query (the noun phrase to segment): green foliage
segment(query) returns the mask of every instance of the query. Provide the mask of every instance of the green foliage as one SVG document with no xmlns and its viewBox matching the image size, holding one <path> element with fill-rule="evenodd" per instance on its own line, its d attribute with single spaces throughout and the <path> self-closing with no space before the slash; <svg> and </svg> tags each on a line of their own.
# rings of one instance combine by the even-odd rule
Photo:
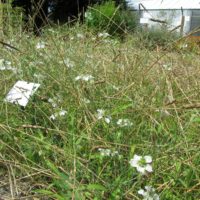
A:
<svg viewBox="0 0 200 200">
<path fill-rule="evenodd" d="M 0 25 L 2 25 L 2 30 L 3 28 L 4 33 L 12 35 L 15 31 L 20 32 L 22 31 L 23 21 L 22 9 L 20 8 L 13 9 L 11 6 L 10 2 L 9 4 L 2 4 L 0 8 L 0 14 L 3 14 L 0 17 Z"/>
<path fill-rule="evenodd" d="M 84 200 L 88 199 L 101 200 L 140 199 L 139 190 L 148 184 L 154 187 L 162 200 L 188 200 L 199 199 L 200 195 L 199 187 L 200 177 L 199 129 L 200 115 L 198 102 L 200 98 L 200 73 L 199 69 L 200 61 L 193 52 L 177 51 L 166 51 L 157 52 L 146 47 L 148 41 L 141 40 L 138 42 L 136 35 L 130 34 L 122 41 L 115 37 L 101 38 L 85 26 L 77 25 L 73 27 L 63 26 L 47 28 L 41 37 L 22 36 L 17 32 L 11 36 L 3 35 L 3 41 L 11 41 L 11 44 L 21 50 L 20 52 L 4 47 L 0 48 L 1 59 L 0 88 L 0 157 L 1 166 L 0 173 L 3 193 L 0 198 L 7 199 L 15 198 L 23 199 L 25 194 L 30 197 L 35 195 L 38 199 L 55 199 L 62 200 L 71 199 Z M 27 107 L 23 108 L 5 101 L 5 96 L 17 80 L 41 83 L 40 87 L 30 100 Z M 152 164 L 153 172 L 142 176 L 129 162 L 135 154 L 140 155 L 151 155 L 153 160 Z M 55 121 L 49 117 L 62 109 L 67 111 L 66 115 L 56 117 Z M 94 78 L 90 81 L 75 79 L 79 76 L 88 74 Z M 123 126 L 118 123 L 118 119 L 128 119 L 132 124 Z M 22 193 L 13 191 L 12 197 L 10 193 L 10 186 L 15 184 Z M 18 70 L 2 69 L 6 61 Z M 97 109 L 105 110 L 104 116 L 98 118 Z M 37 42 L 44 42 L 44 48 L 36 48 Z M 106 117 L 110 119 L 110 122 L 106 121 Z"/>
<path fill-rule="evenodd" d="M 98 31 L 105 31 L 112 35 L 117 35 L 126 33 L 131 30 L 133 31 L 136 27 L 137 23 L 136 16 L 133 12 L 123 10 L 118 6 L 117 8 L 114 1 L 108 1 L 99 5 L 99 4 L 94 5 L 94 6 L 89 8 L 85 14 L 85 21 L 88 27 L 90 27 Z"/>
<path fill-rule="evenodd" d="M 143 28 L 143 29 L 138 30 L 138 36 L 140 40 L 140 43 L 146 47 L 150 49 L 155 49 L 157 47 L 170 47 L 170 44 L 171 46 L 174 40 L 178 39 L 178 35 L 175 33 L 171 33 L 165 29 L 148 29 Z"/>
</svg>

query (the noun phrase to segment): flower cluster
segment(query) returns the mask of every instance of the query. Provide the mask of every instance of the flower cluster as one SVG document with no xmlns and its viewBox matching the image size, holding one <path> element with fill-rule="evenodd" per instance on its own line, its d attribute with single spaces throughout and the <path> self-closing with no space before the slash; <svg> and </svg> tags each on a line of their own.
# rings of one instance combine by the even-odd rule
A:
<svg viewBox="0 0 200 200">
<path fill-rule="evenodd" d="M 153 172 L 152 165 L 152 157 L 148 155 L 144 156 L 140 156 L 135 154 L 133 158 L 129 162 L 132 167 L 136 168 L 137 171 L 143 175 Z M 143 200 L 159 200 L 159 195 L 155 193 L 155 189 L 150 186 L 145 186 L 145 189 L 140 189 L 137 193 L 143 196 Z"/>
<path fill-rule="evenodd" d="M 143 195 L 143 200 L 159 200 L 160 199 L 159 196 L 155 191 L 155 189 L 150 186 L 145 186 L 145 189 L 141 189 L 138 191 L 138 195 L 139 193 L 142 197 Z"/>
<path fill-rule="evenodd" d="M 86 12 L 85 13 L 85 17 L 88 21 L 92 21 L 93 20 L 92 13 L 88 11 Z"/>
<path fill-rule="evenodd" d="M 65 116 L 67 113 L 67 111 L 63 110 L 60 111 L 55 113 L 50 116 L 51 121 L 52 120 L 56 120 L 55 119 L 60 116 Z"/>
<path fill-rule="evenodd" d="M 111 156 L 112 157 L 116 155 L 119 155 L 119 152 L 117 151 L 113 151 L 109 149 L 107 149 L 99 148 L 98 151 L 99 151 L 101 156 Z"/>
<path fill-rule="evenodd" d="M 79 81 L 79 80 L 88 82 L 88 81 L 92 82 L 94 78 L 92 75 L 80 75 L 76 77 L 75 80 L 75 81 Z"/>
<path fill-rule="evenodd" d="M 36 49 L 41 49 L 45 48 L 45 43 L 43 42 L 38 42 L 36 45 Z"/>
<path fill-rule="evenodd" d="M 75 65 L 73 61 L 72 61 L 68 58 L 64 59 L 64 60 L 59 62 L 60 64 L 64 63 L 68 68 L 73 68 Z"/>
<path fill-rule="evenodd" d="M 58 102 L 61 102 L 60 98 L 54 97 L 53 98 L 49 98 L 48 101 L 51 105 L 53 108 L 59 107 L 58 106 Z"/>
<path fill-rule="evenodd" d="M 172 70 L 172 68 L 170 64 L 164 64 L 162 65 L 165 70 L 170 71 Z"/>
<path fill-rule="evenodd" d="M 119 127 L 123 127 L 132 126 L 133 125 L 132 121 L 131 123 L 129 119 L 120 119 L 117 121 L 117 125 L 121 126 Z"/>
<path fill-rule="evenodd" d="M 99 33 L 98 36 L 100 38 L 106 38 L 110 36 L 111 35 L 105 32 L 103 33 Z"/>
<path fill-rule="evenodd" d="M 105 116 L 105 110 L 101 109 L 97 109 L 97 118 L 98 120 L 103 119 L 104 119 L 104 120 L 108 125 L 110 123 L 112 118 L 109 116 Z"/>
<path fill-rule="evenodd" d="M 0 69 L 1 71 L 8 70 L 15 72 L 17 72 L 17 69 L 13 67 L 12 66 L 12 65 L 10 61 L 3 60 L 5 59 L 0 59 Z"/>
</svg>

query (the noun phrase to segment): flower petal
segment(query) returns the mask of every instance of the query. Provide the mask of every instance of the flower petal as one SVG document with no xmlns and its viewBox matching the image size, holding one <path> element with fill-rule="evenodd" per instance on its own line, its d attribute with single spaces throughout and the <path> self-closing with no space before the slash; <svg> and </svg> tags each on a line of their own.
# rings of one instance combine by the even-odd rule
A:
<svg viewBox="0 0 200 200">
<path fill-rule="evenodd" d="M 129 162 L 132 167 L 138 167 L 139 166 L 138 163 L 142 158 L 142 156 L 139 156 L 135 154 L 133 158 L 134 159 L 129 160 L 131 161 Z"/>
<path fill-rule="evenodd" d="M 111 117 L 109 116 L 107 117 L 105 117 L 105 121 L 108 125 L 111 121 Z"/>
<path fill-rule="evenodd" d="M 152 166 L 149 164 L 148 163 L 145 167 L 145 169 L 146 171 L 151 173 L 152 172 L 153 172 Z"/>
<path fill-rule="evenodd" d="M 150 156 L 144 156 L 144 158 L 147 164 L 148 163 L 152 163 L 152 157 Z"/>
<path fill-rule="evenodd" d="M 97 119 L 102 119 L 104 115 L 105 111 L 106 110 L 101 109 L 97 109 Z"/>
<path fill-rule="evenodd" d="M 153 197 L 154 200 L 159 200 L 160 199 L 158 194 L 154 194 Z"/>
<path fill-rule="evenodd" d="M 140 156 L 136 154 L 135 154 L 133 158 L 134 160 L 138 162 L 139 161 L 142 159 L 142 156 Z"/>
<path fill-rule="evenodd" d="M 138 165 L 136 168 L 138 172 L 142 173 L 140 174 L 145 174 L 145 169 L 146 171 L 145 167 L 142 167 Z"/>
<path fill-rule="evenodd" d="M 141 189 L 138 191 L 138 195 L 139 194 L 143 196 L 145 196 L 145 192 L 146 193 L 143 189 Z"/>
<path fill-rule="evenodd" d="M 149 192 L 152 190 L 152 187 L 147 185 L 146 187 L 145 185 L 145 189 L 148 193 Z"/>
</svg>

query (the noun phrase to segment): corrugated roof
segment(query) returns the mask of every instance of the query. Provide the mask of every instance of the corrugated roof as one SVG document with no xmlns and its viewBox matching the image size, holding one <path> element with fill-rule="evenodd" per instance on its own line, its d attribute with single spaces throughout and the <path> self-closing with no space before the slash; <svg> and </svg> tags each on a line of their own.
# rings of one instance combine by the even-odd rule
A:
<svg viewBox="0 0 200 200">
<path fill-rule="evenodd" d="M 187 9 L 200 9 L 200 0 L 127 0 L 129 6 L 135 9 L 137 9 L 139 8 L 139 4 L 142 3 L 145 7 L 145 8 L 149 10 L 160 9 L 182 9 L 180 8 Z"/>
</svg>

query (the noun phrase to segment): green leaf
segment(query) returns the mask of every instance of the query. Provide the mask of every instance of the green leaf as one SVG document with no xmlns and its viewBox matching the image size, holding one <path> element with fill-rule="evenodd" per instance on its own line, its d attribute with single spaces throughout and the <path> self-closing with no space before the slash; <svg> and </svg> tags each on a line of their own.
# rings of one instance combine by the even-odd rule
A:
<svg viewBox="0 0 200 200">
<path fill-rule="evenodd" d="M 106 188 L 103 186 L 99 184 L 89 184 L 87 187 L 88 190 L 93 190 L 106 191 Z"/>
<path fill-rule="evenodd" d="M 49 195 L 49 196 L 54 194 L 52 191 L 41 189 L 37 190 L 33 190 L 36 192 L 42 194 Z"/>
<path fill-rule="evenodd" d="M 58 200 L 65 200 L 66 198 L 61 196 L 58 194 L 48 190 L 42 189 L 38 189 L 40 190 L 33 190 L 36 192 L 40 194 L 49 196 L 50 197 L 56 198 Z"/>
<path fill-rule="evenodd" d="M 128 108 L 132 107 L 134 105 L 131 103 L 129 104 L 116 107 L 118 108 L 116 109 L 112 112 L 112 115 L 119 114 L 121 113 Z"/>
<path fill-rule="evenodd" d="M 134 155 L 136 147 L 136 145 L 132 145 L 131 147 L 130 154 L 131 156 Z"/>
<path fill-rule="evenodd" d="M 200 124 L 200 118 L 198 117 L 195 118 L 191 121 L 194 122 L 199 122 Z"/>
</svg>

